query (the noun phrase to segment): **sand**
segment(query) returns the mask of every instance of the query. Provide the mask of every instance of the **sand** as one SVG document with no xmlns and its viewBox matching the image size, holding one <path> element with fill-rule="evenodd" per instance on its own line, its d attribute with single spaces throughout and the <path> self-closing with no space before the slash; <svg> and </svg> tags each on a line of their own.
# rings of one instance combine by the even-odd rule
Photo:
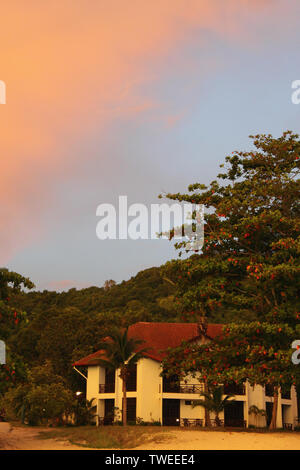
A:
<svg viewBox="0 0 300 470">
<path fill-rule="evenodd" d="M 84 447 L 73 445 L 67 440 L 48 439 L 40 439 L 38 434 L 41 430 L 45 431 L 45 428 L 18 427 L 14 427 L 7 423 L 0 423 L 0 450 L 71 450 L 82 450 Z"/>
<path fill-rule="evenodd" d="M 172 431 L 167 435 L 170 435 L 170 439 L 160 443 L 151 443 L 137 447 L 136 450 L 300 450 L 300 433 L 286 433 L 282 432 L 270 433 L 241 432 L 221 431 Z"/>
<path fill-rule="evenodd" d="M 132 450 L 300 450 L 300 433 L 286 433 L 282 432 L 274 433 L 265 433 L 220 431 L 170 430 L 161 442 L 146 443 Z M 38 434 L 42 430 L 46 428 L 18 427 L 14 427 L 7 423 L 0 423 L 0 449 L 11 450 L 82 450 L 86 448 L 70 444 L 67 440 L 55 439 L 41 439 Z"/>
</svg>

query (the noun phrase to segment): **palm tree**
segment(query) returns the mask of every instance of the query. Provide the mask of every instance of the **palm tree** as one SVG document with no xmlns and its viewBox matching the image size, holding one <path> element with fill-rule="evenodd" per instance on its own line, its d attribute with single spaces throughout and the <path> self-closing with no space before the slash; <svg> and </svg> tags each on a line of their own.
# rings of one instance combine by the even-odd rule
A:
<svg viewBox="0 0 300 470">
<path fill-rule="evenodd" d="M 253 414 L 255 417 L 255 425 L 257 428 L 258 421 L 258 417 L 261 416 L 266 417 L 266 411 L 263 409 L 259 409 L 256 405 L 252 405 L 249 409 L 249 415 Z"/>
<path fill-rule="evenodd" d="M 218 427 L 222 424 L 219 418 L 219 414 L 224 410 L 225 406 L 235 401 L 231 399 L 233 395 L 227 395 L 223 398 L 223 386 L 218 386 L 216 387 L 207 389 L 200 394 L 205 398 L 198 400 L 194 401 L 192 407 L 199 406 L 203 406 L 209 415 L 210 411 L 215 413 L 215 421 Z"/>
<path fill-rule="evenodd" d="M 137 351 L 138 346 L 144 341 L 133 338 L 128 338 L 128 327 L 122 333 L 121 331 L 113 333 L 108 337 L 108 341 L 101 343 L 100 348 L 104 350 L 108 359 L 101 359 L 100 364 L 102 366 L 112 370 L 120 369 L 119 377 L 122 379 L 122 390 L 123 394 L 122 407 L 122 417 L 123 425 L 126 426 L 127 422 L 127 386 L 126 382 L 132 366 L 136 364 L 146 350 L 145 348 Z"/>
</svg>

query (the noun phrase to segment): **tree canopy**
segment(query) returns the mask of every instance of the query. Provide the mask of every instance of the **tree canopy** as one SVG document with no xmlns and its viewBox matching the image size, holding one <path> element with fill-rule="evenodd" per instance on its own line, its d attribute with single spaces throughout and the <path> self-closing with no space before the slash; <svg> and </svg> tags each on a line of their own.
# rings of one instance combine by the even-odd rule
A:
<svg viewBox="0 0 300 470">
<path fill-rule="evenodd" d="M 205 241 L 201 254 L 194 254 L 184 261 L 171 261 L 165 267 L 165 275 L 177 285 L 177 296 L 185 321 L 194 321 L 200 318 L 229 324 L 224 329 L 223 335 L 209 345 L 184 345 L 170 352 L 163 366 L 172 373 L 200 372 L 204 380 L 214 385 L 231 382 L 240 383 L 248 380 L 250 384 L 272 384 L 274 388 L 274 397 L 278 397 L 278 389 L 300 384 L 300 374 L 291 360 L 291 343 L 300 332 L 300 304 L 299 300 L 300 274 L 299 258 L 300 248 L 299 190 L 300 146 L 299 136 L 287 130 L 279 139 L 265 134 L 253 136 L 254 149 L 246 152 L 236 151 L 226 158 L 223 172 L 208 187 L 198 183 L 190 185 L 188 194 L 166 194 L 169 199 L 205 204 L 206 210 L 204 231 Z M 271 427 L 275 427 L 276 409 L 274 405 Z M 177 245 L 179 249 L 184 249 L 185 243 L 181 242 Z"/>
<path fill-rule="evenodd" d="M 254 149 L 246 152 L 236 151 L 226 158 L 223 172 L 208 186 L 198 183 L 189 186 L 189 194 L 166 194 L 169 199 L 201 204 L 206 208 L 204 232 L 205 238 L 202 253 L 195 254 L 182 262 L 178 260 L 167 263 L 165 273 L 178 287 L 178 296 L 187 320 L 193 321 L 199 313 L 213 320 L 226 321 L 230 318 L 235 321 L 262 319 L 270 321 L 286 321 L 293 326 L 297 325 L 300 307 L 299 302 L 299 254 L 300 248 L 299 225 L 299 199 L 300 189 L 299 174 L 300 162 L 299 158 L 300 146 L 299 136 L 287 130 L 279 139 L 268 135 L 257 135 L 253 137 Z M 178 247 L 184 250 L 184 245 L 180 243 Z"/>
</svg>

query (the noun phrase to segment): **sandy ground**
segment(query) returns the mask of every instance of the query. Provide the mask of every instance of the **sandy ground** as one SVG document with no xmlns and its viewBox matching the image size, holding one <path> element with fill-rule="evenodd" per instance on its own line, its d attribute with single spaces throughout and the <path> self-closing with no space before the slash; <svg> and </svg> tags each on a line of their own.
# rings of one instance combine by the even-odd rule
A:
<svg viewBox="0 0 300 470">
<path fill-rule="evenodd" d="M 170 439 L 163 442 L 138 446 L 135 450 L 226 450 L 300 450 L 300 433 L 266 433 L 232 432 L 228 431 L 224 432 L 202 431 L 187 431 L 183 432 L 177 431 L 170 431 Z"/>
<path fill-rule="evenodd" d="M 162 443 L 156 442 L 141 445 L 134 450 L 300 450 L 300 433 L 260 433 L 232 432 L 228 431 L 224 432 L 202 431 L 181 431 L 173 430 L 168 433 L 168 439 L 164 439 Z M 7 423 L 0 423 L 0 449 L 9 450 L 82 450 L 86 448 L 70 444 L 68 441 L 56 439 L 40 439 L 38 435 L 40 430 L 45 430 L 45 428 L 13 427 Z"/>
<path fill-rule="evenodd" d="M 0 450 L 71 450 L 82 450 L 82 447 L 70 444 L 69 441 L 52 439 L 39 439 L 38 433 L 46 428 L 14 427 L 7 423 L 0 423 Z"/>
</svg>

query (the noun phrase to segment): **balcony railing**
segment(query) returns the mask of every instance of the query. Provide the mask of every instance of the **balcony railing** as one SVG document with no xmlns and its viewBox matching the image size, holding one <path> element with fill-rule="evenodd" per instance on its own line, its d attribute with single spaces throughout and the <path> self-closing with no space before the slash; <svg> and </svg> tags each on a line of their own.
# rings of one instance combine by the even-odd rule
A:
<svg viewBox="0 0 300 470">
<path fill-rule="evenodd" d="M 99 384 L 99 393 L 114 393 L 115 391 L 115 384 L 111 383 L 113 384 L 107 383 L 109 384 Z"/>
<path fill-rule="evenodd" d="M 204 391 L 204 384 L 177 384 L 165 383 L 163 386 L 163 392 L 166 393 L 178 393 L 199 394 Z"/>
<path fill-rule="evenodd" d="M 181 418 L 180 420 L 180 424 L 181 426 L 190 427 L 203 427 L 203 419 L 195 419 L 185 418 Z"/>
<path fill-rule="evenodd" d="M 204 383 L 192 384 L 167 383 L 166 383 L 163 383 L 163 393 L 180 393 L 199 394 L 204 391 Z M 245 395 L 245 384 L 240 385 L 236 384 L 228 384 L 224 386 L 224 394 L 237 395 Z"/>
</svg>

